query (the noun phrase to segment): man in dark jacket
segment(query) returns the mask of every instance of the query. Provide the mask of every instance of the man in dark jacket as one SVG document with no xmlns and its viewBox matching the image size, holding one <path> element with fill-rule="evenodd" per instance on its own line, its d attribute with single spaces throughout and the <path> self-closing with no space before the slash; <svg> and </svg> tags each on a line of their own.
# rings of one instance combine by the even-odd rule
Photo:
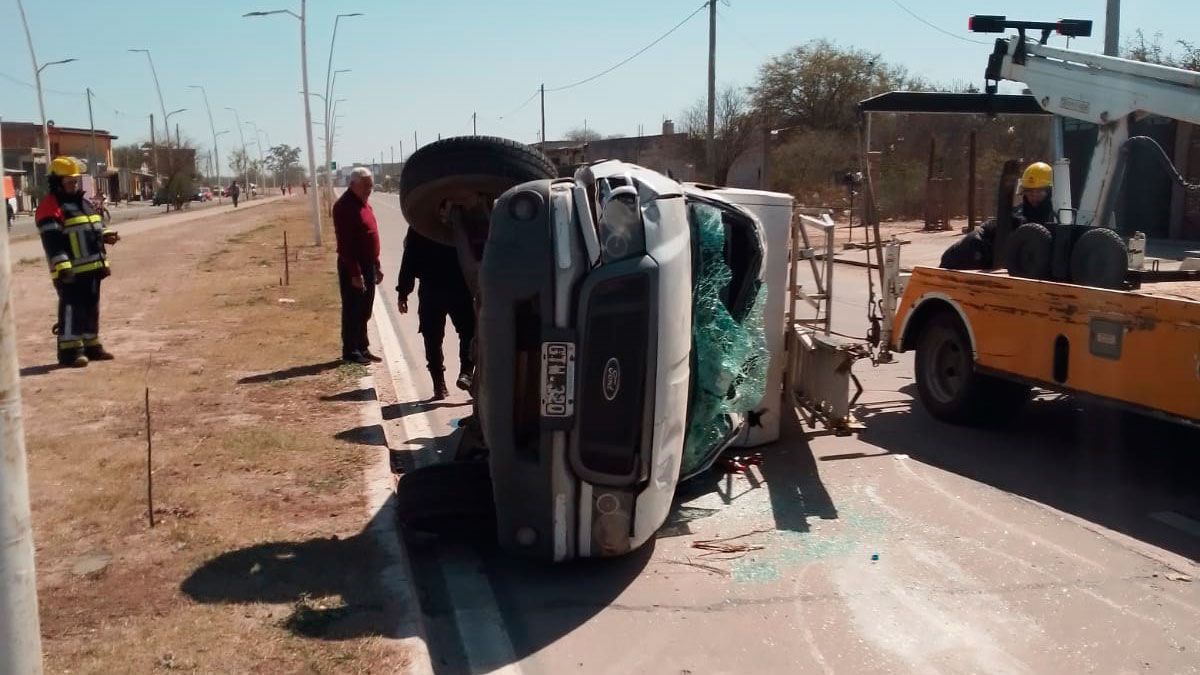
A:
<svg viewBox="0 0 1200 675">
<path fill-rule="evenodd" d="M 369 351 L 367 325 L 371 317 L 376 285 L 382 281 L 383 275 L 379 262 L 380 244 L 376 219 L 368 201 L 373 185 L 372 173 L 364 167 L 357 167 L 351 173 L 349 187 L 337 201 L 332 210 L 337 247 L 337 265 L 342 305 L 341 323 L 342 333 L 342 359 L 349 363 L 365 364 L 383 360 Z"/>
<path fill-rule="evenodd" d="M 444 374 L 443 342 L 447 315 L 451 319 L 459 338 L 460 373 L 455 386 L 465 391 L 471 388 L 474 365 L 471 356 L 471 345 L 475 331 L 475 318 L 473 301 L 460 267 L 456 249 L 433 241 L 410 228 L 406 237 L 401 266 L 398 277 L 399 311 L 403 314 L 408 312 L 408 298 L 419 279 L 418 305 L 419 331 L 423 337 L 428 367 L 432 380 L 435 400 L 443 400 L 448 394 Z"/>
<path fill-rule="evenodd" d="M 1052 180 L 1052 168 L 1044 162 L 1035 162 L 1025 169 L 1021 179 L 1022 203 L 1013 210 L 1011 226 L 1013 230 L 1027 223 L 1036 223 L 1046 225 L 1056 222 L 1051 198 Z M 943 254 L 940 263 L 940 268 L 968 270 L 993 269 L 994 245 L 996 225 L 995 219 L 989 219 L 950 246 Z"/>
</svg>

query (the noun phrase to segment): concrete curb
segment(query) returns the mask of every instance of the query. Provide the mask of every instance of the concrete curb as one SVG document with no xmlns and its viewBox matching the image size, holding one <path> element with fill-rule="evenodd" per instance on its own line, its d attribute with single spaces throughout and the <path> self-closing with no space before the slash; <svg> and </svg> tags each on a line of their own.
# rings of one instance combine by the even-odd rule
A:
<svg viewBox="0 0 1200 675">
<path fill-rule="evenodd" d="M 398 527 L 395 493 L 397 481 L 392 469 L 390 453 L 394 443 L 388 437 L 383 417 L 380 392 L 374 374 L 359 379 L 359 389 L 372 391 L 375 395 L 364 404 L 360 412 L 360 420 L 362 428 L 374 430 L 373 446 L 384 449 L 364 471 L 368 515 L 371 519 L 366 529 L 373 537 L 385 562 L 379 578 L 386 595 L 385 606 L 393 609 L 398 615 L 392 634 L 403 647 L 411 660 L 405 672 L 415 675 L 433 675 L 434 670 L 428 644 L 428 633 L 410 560 L 404 541 Z M 386 363 L 379 366 L 387 372 Z"/>
</svg>

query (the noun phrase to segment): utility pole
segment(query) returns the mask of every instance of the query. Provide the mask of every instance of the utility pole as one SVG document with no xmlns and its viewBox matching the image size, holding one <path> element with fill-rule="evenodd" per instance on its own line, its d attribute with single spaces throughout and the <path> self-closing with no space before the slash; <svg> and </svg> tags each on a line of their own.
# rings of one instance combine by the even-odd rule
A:
<svg viewBox="0 0 1200 675">
<path fill-rule="evenodd" d="M 715 154 L 715 121 L 716 37 L 716 0 L 709 0 L 709 44 L 708 77 L 707 124 L 706 160 L 711 180 L 716 183 Z"/>
<path fill-rule="evenodd" d="M 159 165 L 157 147 L 155 136 L 155 127 L 153 114 L 149 114 L 150 126 L 150 134 L 153 157 L 154 187 L 157 188 L 159 181 Z"/>
<path fill-rule="evenodd" d="M 1107 0 L 1105 27 L 1104 54 L 1108 56 L 1119 56 L 1119 50 L 1120 0 Z"/>
<path fill-rule="evenodd" d="M 8 234 L 6 229 L 0 236 L 0 324 L 0 466 L 5 467 L 0 473 L 0 646 L 0 673 L 42 673 L 42 664 L 33 539 L 29 502 L 26 460 L 22 423 L 16 329 L 13 310 Z M 4 144 L 0 138 L 0 156 Z"/>
<path fill-rule="evenodd" d="M 473 112 L 472 117 L 472 134 L 477 136 L 477 112 Z"/>
<path fill-rule="evenodd" d="M 176 146 L 177 150 L 182 148 L 180 137 L 180 130 L 178 122 L 176 125 L 176 142 L 177 140 Z"/>
<path fill-rule="evenodd" d="M 546 142 L 545 121 L 545 90 L 544 83 L 539 86 L 541 117 L 541 149 L 544 150 Z"/>
<path fill-rule="evenodd" d="M 89 118 L 90 138 L 89 165 L 89 170 L 93 176 L 93 198 L 99 194 L 98 174 L 95 169 L 97 163 L 95 158 L 96 152 L 96 138 L 92 106 L 92 92 L 90 88 L 86 88 L 86 94 Z"/>
<path fill-rule="evenodd" d="M 419 147 L 418 139 L 416 130 L 414 130 L 413 135 L 413 152 L 415 152 Z"/>
</svg>

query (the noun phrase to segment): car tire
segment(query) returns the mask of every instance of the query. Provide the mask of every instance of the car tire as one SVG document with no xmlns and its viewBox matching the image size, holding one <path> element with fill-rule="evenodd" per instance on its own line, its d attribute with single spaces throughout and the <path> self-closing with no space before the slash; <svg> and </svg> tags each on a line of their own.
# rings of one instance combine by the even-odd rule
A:
<svg viewBox="0 0 1200 675">
<path fill-rule="evenodd" d="M 917 352 L 915 362 L 915 376 L 919 397 L 923 405 L 935 418 L 949 423 L 972 426 L 993 426 L 1008 420 L 1021 409 L 1030 396 L 1031 386 L 982 374 L 976 370 L 970 341 L 961 319 L 948 312 L 943 312 L 931 318 L 923 327 L 917 341 Z"/>
<path fill-rule="evenodd" d="M 453 462 L 430 465 L 405 474 L 398 482 L 396 489 L 396 514 L 401 525 L 410 530 L 433 534 L 466 534 L 495 536 L 495 508 L 493 503 L 490 471 L 488 462 L 471 462 Z"/>
<path fill-rule="evenodd" d="M 405 163 L 400 178 L 400 204 L 406 220 L 419 233 L 442 244 L 454 245 L 453 233 L 440 217 L 439 210 L 444 201 L 469 201 L 482 197 L 490 203 L 511 187 L 528 181 L 558 177 L 553 163 L 537 149 L 510 139 L 484 136 L 464 136 L 444 139 L 425 146 L 413 153 Z"/>
<path fill-rule="evenodd" d="M 1075 284 L 1110 289 L 1122 289 L 1128 270 L 1129 260 L 1126 244 L 1119 234 L 1108 228 L 1093 228 L 1083 233 L 1074 244 L 1070 259 L 1070 281 Z"/>
<path fill-rule="evenodd" d="M 1026 223 L 1015 230 L 1008 241 L 1007 264 L 1009 276 L 1033 279 L 1048 279 L 1051 275 L 1053 248 L 1053 238 L 1051 233 L 1045 226 L 1035 223 Z"/>
</svg>

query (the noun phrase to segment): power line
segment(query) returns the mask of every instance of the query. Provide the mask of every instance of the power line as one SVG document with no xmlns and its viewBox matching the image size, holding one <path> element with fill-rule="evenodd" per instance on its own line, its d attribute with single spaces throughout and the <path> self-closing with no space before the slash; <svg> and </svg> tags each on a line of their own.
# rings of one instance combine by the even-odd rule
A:
<svg viewBox="0 0 1200 675">
<path fill-rule="evenodd" d="M 588 83 L 609 73 L 626 64 L 650 49 L 680 28 L 698 14 L 708 8 L 708 2 L 704 2 L 694 11 L 669 30 L 644 47 L 625 59 L 602 71 L 584 79 L 565 85 L 546 89 L 545 92 L 557 92 L 567 90 Z"/>
<path fill-rule="evenodd" d="M 8 74 L 0 72 L 0 77 L 14 83 L 31 89 L 35 89 L 35 85 Z M 43 87 L 43 92 L 57 95 L 76 96 L 81 96 L 84 92 L 67 91 L 52 89 Z"/>
<path fill-rule="evenodd" d="M 990 43 L 967 38 L 944 29 L 937 25 L 927 20 L 914 12 L 897 0 L 891 0 L 891 2 L 913 18 L 925 25 L 945 35 L 968 43 L 984 45 L 989 45 Z"/>
<path fill-rule="evenodd" d="M 531 95 L 522 103 L 512 110 L 498 117 L 498 119 L 502 120 L 506 117 L 510 116 L 521 110 L 536 98 L 540 92 L 540 89 L 535 89 Z"/>
</svg>

